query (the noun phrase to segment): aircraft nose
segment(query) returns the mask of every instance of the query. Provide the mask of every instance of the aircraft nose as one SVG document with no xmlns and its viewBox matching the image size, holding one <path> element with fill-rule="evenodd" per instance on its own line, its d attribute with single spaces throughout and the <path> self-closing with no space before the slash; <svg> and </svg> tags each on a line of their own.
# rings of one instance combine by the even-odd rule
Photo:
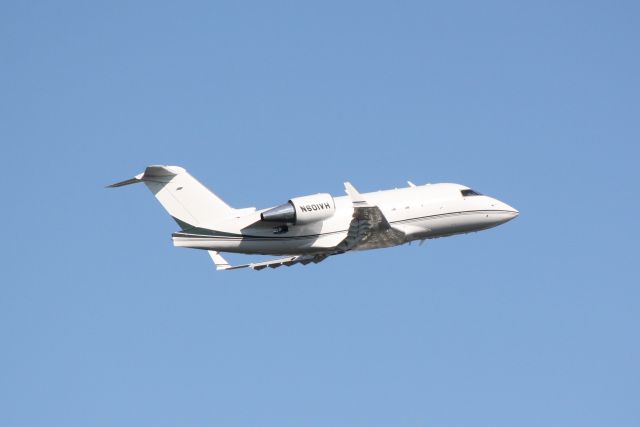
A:
<svg viewBox="0 0 640 427">
<path fill-rule="evenodd" d="M 519 216 L 519 211 L 511 206 L 507 204 L 496 199 L 493 199 L 491 204 L 492 208 L 502 211 L 501 215 L 501 223 L 509 221 Z"/>
<path fill-rule="evenodd" d="M 505 222 L 510 221 L 520 215 L 520 213 L 517 209 L 510 206 L 505 203 L 502 204 L 504 205 L 502 209 L 504 210 L 506 218 Z"/>
<path fill-rule="evenodd" d="M 517 217 L 519 215 L 519 211 L 509 205 L 503 203 L 504 205 L 505 210 L 510 212 L 513 216 L 513 218 Z"/>
</svg>

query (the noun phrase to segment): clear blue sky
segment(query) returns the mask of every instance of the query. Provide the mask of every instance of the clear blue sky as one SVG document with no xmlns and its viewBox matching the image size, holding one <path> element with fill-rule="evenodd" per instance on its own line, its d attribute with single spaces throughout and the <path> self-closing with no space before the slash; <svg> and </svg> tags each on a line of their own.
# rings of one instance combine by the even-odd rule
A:
<svg viewBox="0 0 640 427">
<path fill-rule="evenodd" d="M 640 34 L 638 2 L 307 2 L 24 2 L 5 3 L 0 14 L 0 138 L 3 176 L 0 312 L 0 424 L 7 426 L 613 426 L 640 426 L 640 293 L 638 275 Z M 346 179 L 364 192 L 405 185 L 405 181 L 464 183 L 520 209 L 520 218 L 494 230 L 411 246 L 345 255 L 312 266 L 266 271 L 216 272 L 206 253 L 171 247 L 170 235 L 177 227 L 142 185 L 109 191 L 103 185 L 127 178 L 156 163 L 183 165 L 234 207 L 270 207 L 298 195 L 324 191 L 340 195 Z"/>
</svg>

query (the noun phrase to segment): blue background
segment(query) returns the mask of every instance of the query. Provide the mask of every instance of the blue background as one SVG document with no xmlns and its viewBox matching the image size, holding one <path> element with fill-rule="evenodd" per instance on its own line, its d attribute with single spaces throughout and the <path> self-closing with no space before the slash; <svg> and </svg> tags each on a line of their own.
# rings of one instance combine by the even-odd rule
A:
<svg viewBox="0 0 640 427">
<path fill-rule="evenodd" d="M 26 2 L 4 3 L 0 15 L 0 137 L 3 175 L 0 310 L 0 423 L 4 426 L 192 426 L 217 425 L 242 426 L 640 426 L 639 279 L 637 274 L 640 35 L 638 2 L 315 2 Z M 215 272 L 207 253 L 173 248 L 169 236 L 177 227 L 142 185 L 107 191 L 103 185 L 128 178 L 155 163 L 182 165 L 234 207 L 269 207 L 298 195 L 327 191 L 340 196 L 346 179 L 362 191 L 405 186 L 405 182 L 461 182 L 519 208 L 520 218 L 490 231 L 413 245 L 334 257 L 320 264 L 267 271 Z"/>
</svg>

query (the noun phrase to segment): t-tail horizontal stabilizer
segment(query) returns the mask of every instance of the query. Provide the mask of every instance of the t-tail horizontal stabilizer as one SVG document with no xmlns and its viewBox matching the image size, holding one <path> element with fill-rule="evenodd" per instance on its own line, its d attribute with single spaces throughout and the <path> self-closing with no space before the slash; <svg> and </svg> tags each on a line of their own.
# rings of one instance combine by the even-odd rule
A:
<svg viewBox="0 0 640 427">
<path fill-rule="evenodd" d="M 130 179 L 112 184 L 107 186 L 107 188 L 113 188 L 120 187 L 146 181 L 168 181 L 173 177 L 186 171 L 182 168 L 174 166 L 161 166 L 157 165 L 147 167 L 143 173 L 141 173 Z"/>
</svg>

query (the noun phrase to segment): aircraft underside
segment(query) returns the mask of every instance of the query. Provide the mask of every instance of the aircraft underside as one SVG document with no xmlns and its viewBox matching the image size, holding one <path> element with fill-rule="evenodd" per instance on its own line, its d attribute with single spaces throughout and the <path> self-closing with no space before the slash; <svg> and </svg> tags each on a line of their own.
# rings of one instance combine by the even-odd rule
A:
<svg viewBox="0 0 640 427">
<path fill-rule="evenodd" d="M 348 230 L 326 233 L 324 237 L 332 237 L 328 241 L 339 241 L 339 244 L 322 245 L 323 235 L 268 236 L 252 235 L 215 235 L 212 230 L 212 235 L 192 234 L 181 232 L 172 234 L 174 245 L 178 247 L 248 254 L 273 255 L 314 254 L 327 254 L 341 253 L 353 250 L 365 250 L 392 247 L 417 240 L 431 239 L 484 230 L 495 226 L 512 218 L 512 213 L 502 211 L 458 212 L 454 215 L 441 213 L 430 219 L 408 219 L 399 224 L 385 225 L 382 220 L 382 214 L 378 208 L 367 208 L 356 212 Z M 402 230 L 410 230 L 410 234 Z"/>
</svg>

